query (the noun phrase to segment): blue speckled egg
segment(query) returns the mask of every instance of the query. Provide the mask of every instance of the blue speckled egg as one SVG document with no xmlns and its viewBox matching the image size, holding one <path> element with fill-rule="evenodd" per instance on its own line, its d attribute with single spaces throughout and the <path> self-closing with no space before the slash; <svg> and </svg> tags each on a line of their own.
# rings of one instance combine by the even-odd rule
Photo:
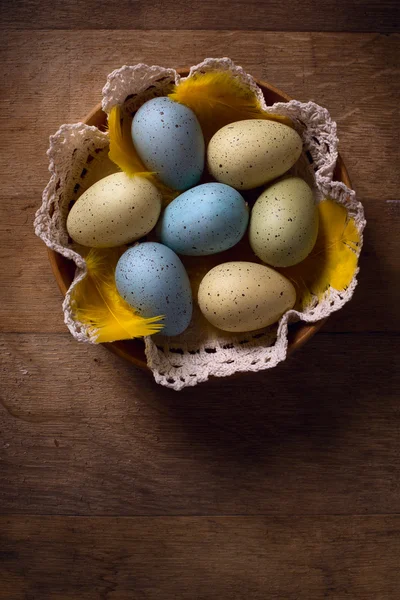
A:
<svg viewBox="0 0 400 600">
<path fill-rule="evenodd" d="M 145 317 L 165 316 L 162 334 L 169 336 L 174 336 L 183 332 L 189 324 L 192 316 L 192 297 L 189 279 L 181 260 L 172 250 L 161 244 L 152 242 L 145 242 L 129 249 L 122 255 L 117 264 L 115 275 L 116 284 L 119 294 L 141 315 Z"/>
<path fill-rule="evenodd" d="M 245 233 L 249 218 L 248 208 L 241 194 L 230 186 L 219 183 L 206 183 L 193 188 L 180 195 L 167 206 L 159 222 L 158 233 L 163 244 L 171 248 L 176 252 L 185 255 L 211 255 L 229 249 L 238 243 Z"/>
<path fill-rule="evenodd" d="M 132 121 L 132 139 L 138 153 L 148 170 L 156 172 L 159 179 L 168 186 L 177 190 L 185 190 L 199 183 L 204 167 L 205 155 L 205 146 L 202 131 L 196 116 L 192 110 L 185 106 L 171 100 L 167 97 L 159 97 L 148 101 L 139 108 Z"/>
</svg>

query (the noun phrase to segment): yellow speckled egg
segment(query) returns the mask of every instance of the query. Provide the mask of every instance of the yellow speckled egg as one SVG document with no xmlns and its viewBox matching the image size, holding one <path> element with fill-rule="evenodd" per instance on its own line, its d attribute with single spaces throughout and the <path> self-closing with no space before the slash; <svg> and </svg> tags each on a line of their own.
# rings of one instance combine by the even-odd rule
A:
<svg viewBox="0 0 400 600">
<path fill-rule="evenodd" d="M 296 298 L 295 288 L 289 280 L 271 268 L 260 264 L 242 261 L 224 263 L 215 267 L 209 271 L 201 281 L 198 293 L 198 304 L 205 318 L 213 325 L 222 330 L 232 332 L 244 332 L 251 331 L 265 327 L 277 321 L 288 310 L 294 306 Z"/>
<path fill-rule="evenodd" d="M 286 267 L 294 265 L 305 259 L 312 250 L 316 242 L 318 231 L 318 210 L 315 203 L 312 190 L 303 179 L 296 177 L 289 177 L 271 185 L 259 196 L 252 210 L 249 231 L 249 238 L 251 246 L 256 255 L 264 262 L 276 267 Z"/>
<path fill-rule="evenodd" d="M 255 119 L 235 122 L 220 129 L 211 139 L 207 151 L 208 170 L 218 181 L 242 190 L 251 189 L 267 183 L 288 171 L 300 157 L 302 149 L 302 141 L 298 133 L 289 126 L 277 122 L 266 120 Z"/>
<path fill-rule="evenodd" d="M 67 218 L 67 229 L 70 236 L 75 242 L 85 246 L 102 248 L 119 246 L 137 240 L 151 231 L 156 224 L 161 210 L 161 195 L 155 186 L 148 179 L 138 176 L 131 178 L 122 172 L 110 175 L 100 180 L 86 190 L 73 206 Z"/>
</svg>

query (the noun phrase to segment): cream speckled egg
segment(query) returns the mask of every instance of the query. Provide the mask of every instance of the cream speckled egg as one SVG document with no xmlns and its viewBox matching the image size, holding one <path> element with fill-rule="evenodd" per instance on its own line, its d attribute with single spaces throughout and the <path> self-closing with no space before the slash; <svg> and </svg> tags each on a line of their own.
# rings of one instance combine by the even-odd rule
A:
<svg viewBox="0 0 400 600">
<path fill-rule="evenodd" d="M 220 329 L 231 332 L 247 332 L 265 327 L 277 321 L 288 310 L 294 306 L 296 298 L 295 288 L 289 280 L 271 268 L 260 264 L 242 261 L 224 263 L 215 267 L 208 272 L 201 282 L 198 293 L 198 304 L 204 316 L 211 324 Z"/>
<path fill-rule="evenodd" d="M 298 133 L 289 126 L 277 122 L 266 120 L 255 119 L 239 121 L 228 125 L 219 130 L 212 138 L 208 146 L 207 153 L 208 169 L 217 181 L 224 183 L 241 190 L 251 189 L 267 183 L 288 171 L 300 157 L 302 149 L 302 141 Z"/>
<path fill-rule="evenodd" d="M 75 242 L 85 246 L 101 248 L 119 246 L 137 240 L 151 231 L 156 224 L 161 210 L 161 195 L 155 186 L 148 179 L 138 176 L 131 178 L 122 172 L 110 175 L 100 180 L 86 190 L 73 206 L 67 218 L 67 229 L 70 236 Z"/>
<path fill-rule="evenodd" d="M 318 231 L 318 210 L 314 201 L 313 192 L 305 181 L 297 177 L 289 177 L 271 185 L 259 196 L 252 210 L 249 231 L 249 238 L 252 249 L 261 260 L 273 266 L 280 267 L 286 267 L 294 265 L 305 259 L 312 250 L 316 242 Z"/>
</svg>

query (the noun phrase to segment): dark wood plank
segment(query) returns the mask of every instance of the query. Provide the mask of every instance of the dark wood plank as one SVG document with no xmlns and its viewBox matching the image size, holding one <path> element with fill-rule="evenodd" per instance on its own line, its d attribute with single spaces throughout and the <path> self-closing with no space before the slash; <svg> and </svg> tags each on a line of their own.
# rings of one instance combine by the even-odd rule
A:
<svg viewBox="0 0 400 600">
<path fill-rule="evenodd" d="M 235 600 L 320 600 L 325 597 L 340 600 L 396 600 L 400 583 L 398 565 L 400 554 L 400 517 L 288 517 L 140 518 L 45 518 L 12 516 L 0 518 L 0 531 L 2 535 L 0 571 L 1 576 L 0 599 L 5 600 L 37 599 L 44 600 L 137 600 L 141 599 L 156 600 L 213 600 L 217 598 Z"/>
<path fill-rule="evenodd" d="M 359 287 L 353 301 L 327 322 L 327 331 L 400 331 L 398 314 L 400 237 L 399 232 L 400 210 L 398 171 L 392 166 L 400 161 L 395 115 L 398 108 L 399 80 L 396 74 L 400 37 L 369 34 L 333 34 L 241 32 L 227 33 L 197 32 L 195 45 L 192 32 L 175 32 L 172 38 L 167 32 L 47 32 L 7 32 L 0 43 L 2 50 L 1 75 L 5 83 L 1 116 L 3 145 L 7 148 L 7 157 L 2 168 L 2 202 L 0 206 L 1 259 L 5 285 L 0 287 L 0 331 L 65 332 L 60 306 L 60 298 L 48 267 L 45 247 L 31 234 L 34 213 L 40 202 L 40 195 L 48 179 L 46 152 L 49 136 L 63 122 L 76 122 L 98 102 L 107 73 L 121 64 L 144 61 L 173 65 L 179 56 L 180 64 L 194 64 L 207 55 L 221 56 L 229 52 L 236 61 L 258 77 L 267 79 L 301 100 L 312 99 L 329 107 L 339 126 L 341 149 L 355 188 L 364 204 L 369 225 L 366 231 Z"/>
<path fill-rule="evenodd" d="M 362 200 L 378 202 L 398 199 L 398 177 L 393 165 L 399 161 L 396 121 L 398 96 L 400 91 L 398 57 L 400 53 L 400 35 L 385 36 L 372 34 L 331 34 L 243 32 L 197 32 L 195 45 L 192 32 L 175 32 L 172 38 L 167 32 L 94 31 L 76 32 L 20 32 L 6 32 L 2 38 L 0 72 L 4 83 L 1 120 L 4 144 L 8 151 L 2 175 L 2 195 L 13 197 L 40 195 L 48 179 L 45 152 L 48 146 L 48 138 L 62 123 L 79 121 L 100 101 L 102 88 L 109 72 L 122 65 L 143 62 L 173 66 L 194 65 L 208 56 L 230 56 L 256 77 L 269 81 L 301 101 L 313 100 L 327 107 L 338 124 L 342 152 L 355 188 Z M 16 173 L 23 175 L 16 186 Z"/>
<path fill-rule="evenodd" d="M 321 333 L 281 366 L 267 372 L 213 382 L 178 393 L 157 386 L 152 379 L 102 348 L 76 343 L 67 335 L 2 335 L 0 351 L 2 369 L 0 512 L 9 513 L 107 515 L 236 514 L 365 514 L 398 512 L 399 504 L 400 467 L 399 456 L 399 405 L 400 375 L 394 368 L 400 340 L 398 336 L 329 335 Z"/>
<path fill-rule="evenodd" d="M 5 28 L 44 29 L 93 29 L 178 30 L 182 29 L 201 30 L 238 30 L 307 31 L 370 31 L 389 32 L 397 30 L 399 23 L 398 3 L 393 0 L 365 0 L 361 2 L 348 2 L 344 0 L 321 0 L 316 4 L 310 0 L 299 3 L 293 0 L 283 3 L 278 0 L 221 0 L 217 2 L 206 0 L 197 3 L 186 0 L 176 0 L 166 3 L 161 0 L 146 1 L 118 0 L 75 2 L 71 0 L 61 3 L 44 0 L 3 0 L 1 4 L 1 24 Z"/>
<path fill-rule="evenodd" d="M 144 599 L 321 600 L 393 600 L 398 597 L 400 548 L 399 511 L 400 468 L 399 375 L 395 368 L 399 347 L 398 291 L 400 211 L 398 165 L 399 35 L 312 33 L 319 31 L 363 31 L 389 33 L 398 28 L 398 4 L 394 0 L 357 2 L 260 2 L 239 0 L 201 3 L 119 0 L 53 3 L 43 0 L 3 0 L 0 4 L 0 74 L 3 84 L 0 116 L 2 132 L 0 227 L 0 371 L 0 586 L 0 600 Z M 62 123 L 80 120 L 98 101 L 107 74 L 119 65 L 143 62 L 181 66 L 228 54 L 257 77 L 266 79 L 300 100 L 312 99 L 328 107 L 338 123 L 342 154 L 368 217 L 360 283 L 355 298 L 303 349 L 274 371 L 210 383 L 178 394 L 155 385 L 150 376 L 137 370 L 101 348 L 77 343 L 64 331 L 59 294 L 48 267 L 45 246 L 32 235 L 32 219 L 48 176 L 46 153 L 49 135 Z"/>
</svg>

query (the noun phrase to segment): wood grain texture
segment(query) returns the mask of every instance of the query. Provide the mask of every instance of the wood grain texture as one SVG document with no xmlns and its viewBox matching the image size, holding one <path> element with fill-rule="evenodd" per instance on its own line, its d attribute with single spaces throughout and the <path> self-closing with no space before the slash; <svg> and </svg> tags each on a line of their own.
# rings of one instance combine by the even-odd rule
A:
<svg viewBox="0 0 400 600">
<path fill-rule="evenodd" d="M 3 532 L 0 554 L 1 600 L 99 600 L 164 600 L 169 597 L 184 600 L 213 600 L 217 598 L 233 600 L 277 600 L 286 599 L 309 600 L 334 599 L 393 600 L 397 598 L 400 581 L 397 558 L 400 551 L 400 517 L 292 517 L 134 518 L 70 518 L 5 517 L 0 520 L 0 528 Z"/>
<path fill-rule="evenodd" d="M 327 331 L 400 331 L 400 322 L 397 308 L 399 300 L 400 206 L 398 170 L 392 167 L 400 161 L 396 114 L 400 89 L 397 57 L 400 50 L 400 35 L 385 36 L 370 34 L 333 34 L 242 32 L 196 32 L 193 44 L 193 32 L 175 32 L 173 37 L 165 32 L 136 32 L 134 45 L 131 32 L 62 32 L 7 32 L 3 38 L 0 68 L 5 86 L 0 115 L 3 141 L 9 152 L 1 157 L 2 201 L 0 208 L 1 259 L 5 285 L 0 288 L 1 332 L 65 332 L 60 305 L 60 296 L 49 269 L 45 247 L 32 233 L 32 220 L 48 177 L 45 153 L 49 137 L 61 123 L 79 121 L 98 101 L 108 72 L 122 64 L 144 61 L 171 65 L 196 63 L 207 55 L 222 56 L 229 50 L 232 57 L 254 75 L 272 82 L 295 97 L 303 100 L 312 99 L 328 107 L 338 123 L 342 153 L 354 186 L 365 207 L 368 223 L 361 265 L 360 284 L 353 301 L 327 322 Z M 23 91 L 16 95 L 14 89 Z"/>
<path fill-rule="evenodd" d="M 277 0 L 229 0 L 192 2 L 188 0 L 172 0 L 166 3 L 161 0 L 89 0 L 83 2 L 53 2 L 49 0 L 2 0 L 0 18 L 3 28 L 45 29 L 80 29 L 178 30 L 182 29 L 203 30 L 239 30 L 306 31 L 335 31 L 392 32 L 397 30 L 399 17 L 398 4 L 395 0 L 356 0 L 352 2 L 345 0 L 321 0 L 317 3 L 307 0 L 300 3 L 293 0 L 284 3 Z"/>
<path fill-rule="evenodd" d="M 4 83 L 0 115 L 4 141 L 10 153 L 3 161 L 2 195 L 12 197 L 40 195 L 48 178 L 45 156 L 49 137 L 62 123 L 79 121 L 100 101 L 102 88 L 109 72 L 122 65 L 144 62 L 166 66 L 180 66 L 196 64 L 208 56 L 223 56 L 227 53 L 254 76 L 272 83 L 293 97 L 303 101 L 313 100 L 328 108 L 339 126 L 340 149 L 354 185 L 363 201 L 379 202 L 398 198 L 398 178 L 396 170 L 392 168 L 399 156 L 397 110 L 397 101 L 400 89 L 399 74 L 400 35 L 280 33 L 256 32 L 174 32 L 173 36 L 167 32 L 144 32 L 106 31 L 42 32 L 6 32 L 2 35 L 0 73 Z M 15 172 L 22 172 L 24 176 L 17 189 L 15 182 Z M 370 177 L 372 172 L 380 177 Z M 368 144 L 365 136 L 368 131 Z"/>
<path fill-rule="evenodd" d="M 99 515 L 267 514 L 345 514 L 388 513 L 399 510 L 400 463 L 399 458 L 400 429 L 398 395 L 400 376 L 394 369 L 400 343 L 399 336 L 318 334 L 300 351 L 274 370 L 233 379 L 219 380 L 178 393 L 158 387 L 151 378 L 103 349 L 75 342 L 69 335 L 3 335 L 0 348 L 3 364 L 2 421 L 0 451 L 0 501 L 3 511 L 14 513 Z"/>
<path fill-rule="evenodd" d="M 390 34 L 398 25 L 398 4 L 391 0 L 285 3 L 241 0 L 201 3 L 121 0 L 51 3 L 47 0 L 3 0 L 0 4 L 0 73 L 2 84 L 0 119 L 2 134 L 0 205 L 0 550 L 0 600 L 212 600 L 348 600 L 397 600 L 399 587 L 400 535 L 400 385 L 398 368 L 400 222 L 398 119 L 400 35 Z M 272 371 L 211 383 L 178 393 L 158 387 L 151 378 L 100 347 L 76 343 L 66 332 L 61 313 L 61 299 L 49 267 L 45 246 L 33 235 L 32 220 L 48 177 L 46 152 L 49 137 L 62 123 L 80 121 L 97 102 L 108 73 L 121 65 L 142 62 L 178 67 L 197 63 L 206 56 L 230 56 L 255 76 L 268 81 L 300 100 L 312 99 L 328 108 L 339 126 L 340 150 L 368 219 L 358 288 L 352 302 L 330 318 L 324 330 L 295 355 Z"/>
</svg>

